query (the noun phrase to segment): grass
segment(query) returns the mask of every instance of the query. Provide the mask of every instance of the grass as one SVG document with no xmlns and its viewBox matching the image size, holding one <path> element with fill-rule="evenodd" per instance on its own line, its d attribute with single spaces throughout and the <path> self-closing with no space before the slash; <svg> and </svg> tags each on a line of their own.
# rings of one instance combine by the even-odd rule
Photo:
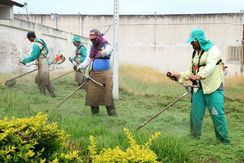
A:
<svg viewBox="0 0 244 163">
<path fill-rule="evenodd" d="M 64 103 L 59 109 L 55 107 L 60 102 L 77 87 L 72 74 L 52 82 L 56 90 L 57 97 L 55 98 L 40 95 L 36 86 L 33 81 L 33 76 L 27 76 L 20 80 L 17 80 L 17 84 L 12 88 L 7 88 L 3 85 L 8 75 L 1 75 L 0 98 L 0 117 L 6 116 L 27 117 L 34 115 L 38 112 L 43 112 L 47 114 L 50 122 L 57 122 L 61 128 L 67 132 L 71 138 L 71 144 L 82 150 L 83 157 L 87 157 L 87 147 L 89 143 L 88 139 L 90 135 L 96 136 L 98 149 L 114 147 L 118 145 L 125 149 L 128 144 L 126 137 L 123 132 L 123 128 L 129 128 L 139 143 L 144 144 L 152 134 L 157 131 L 161 132 L 160 137 L 152 144 L 152 150 L 157 154 L 160 161 L 167 162 L 199 162 L 210 163 L 214 162 L 225 163 L 237 163 L 244 162 L 244 94 L 243 77 L 227 78 L 225 84 L 226 89 L 225 94 L 225 107 L 229 124 L 229 134 L 231 141 L 231 145 L 224 145 L 216 143 L 212 122 L 208 112 L 203 120 L 202 136 L 200 140 L 195 140 L 189 136 L 189 120 L 190 96 L 184 98 L 138 131 L 134 130 L 161 110 L 173 100 L 185 92 L 184 88 L 168 79 L 161 73 L 148 68 L 139 68 L 131 66 L 122 66 L 120 69 L 120 90 L 119 99 L 115 101 L 118 117 L 108 117 L 104 106 L 100 107 L 100 114 L 96 116 L 92 116 L 89 107 L 84 105 L 85 91 L 81 90 Z M 59 74 L 52 75 L 58 76 Z"/>
</svg>

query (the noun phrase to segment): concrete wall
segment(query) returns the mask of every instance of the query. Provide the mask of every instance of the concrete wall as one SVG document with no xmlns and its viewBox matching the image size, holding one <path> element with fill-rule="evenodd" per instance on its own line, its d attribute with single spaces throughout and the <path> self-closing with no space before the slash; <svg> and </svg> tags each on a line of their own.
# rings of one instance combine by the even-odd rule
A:
<svg viewBox="0 0 244 163">
<path fill-rule="evenodd" d="M 242 15 L 238 13 L 230 13 L 226 14 L 203 14 L 181 15 L 124 15 L 120 16 L 120 55 L 119 62 L 151 67 L 161 71 L 167 71 L 169 70 L 182 71 L 189 67 L 192 51 L 192 47 L 186 41 L 192 28 L 198 27 L 204 29 L 206 33 L 206 37 L 214 42 L 219 47 L 223 54 L 225 62 L 228 64 L 230 74 L 240 74 L 240 67 L 239 62 L 229 62 L 227 61 L 229 50 L 229 46 L 240 46 L 242 43 L 243 32 L 242 19 Z M 109 15 L 30 15 L 30 20 L 39 23 L 59 29 L 77 34 L 80 34 L 87 37 L 90 29 L 97 28 L 106 33 L 105 36 L 112 44 L 113 40 L 113 17 Z M 16 18 L 26 19 L 26 15 L 16 15 Z"/>
<path fill-rule="evenodd" d="M 66 68 L 72 69 L 71 62 L 70 64 L 67 58 L 74 55 L 75 48 L 72 43 L 73 34 L 48 27 L 38 24 L 22 20 L 0 20 L 0 73 L 13 72 L 26 71 L 35 68 L 35 66 L 27 67 L 19 63 L 19 59 L 25 56 L 31 52 L 32 44 L 26 39 L 26 35 L 28 31 L 35 31 L 37 37 L 44 39 L 48 46 L 50 51 L 49 55 L 49 59 L 52 60 L 56 54 L 64 54 L 67 60 L 62 65 L 54 66 L 50 68 Z M 86 45 L 88 41 L 86 38 L 82 38 L 82 42 Z"/>
</svg>

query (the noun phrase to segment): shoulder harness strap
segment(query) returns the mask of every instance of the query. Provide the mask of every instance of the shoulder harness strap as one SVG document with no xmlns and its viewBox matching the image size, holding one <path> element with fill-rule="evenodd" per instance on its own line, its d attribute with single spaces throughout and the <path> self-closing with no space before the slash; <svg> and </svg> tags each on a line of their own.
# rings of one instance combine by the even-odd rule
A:
<svg viewBox="0 0 244 163">
<path fill-rule="evenodd" d="M 41 48 L 40 52 L 44 49 L 45 41 L 44 43 L 43 39 L 39 39 L 42 41 L 34 41 L 41 44 L 42 46 L 42 50 Z"/>
</svg>

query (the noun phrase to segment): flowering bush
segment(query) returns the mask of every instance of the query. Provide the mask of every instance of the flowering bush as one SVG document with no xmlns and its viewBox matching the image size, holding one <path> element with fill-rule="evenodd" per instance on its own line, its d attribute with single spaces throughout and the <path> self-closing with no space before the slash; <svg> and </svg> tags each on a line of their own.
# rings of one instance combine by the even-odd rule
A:
<svg viewBox="0 0 244 163">
<path fill-rule="evenodd" d="M 28 118 L 18 118 L 9 119 L 5 117 L 3 120 L 0 120 L 0 162 L 42 162 L 40 163 L 48 162 L 52 162 L 67 161 L 71 160 L 80 161 L 79 154 L 77 151 L 71 151 L 67 150 L 64 143 L 68 137 L 63 131 L 59 129 L 57 123 L 47 124 L 47 116 L 40 113 L 35 116 Z M 66 153 L 61 150 L 65 149 Z"/>
<path fill-rule="evenodd" d="M 154 163 L 158 162 L 156 154 L 149 148 L 152 144 L 152 143 L 160 134 L 160 132 L 157 132 L 150 137 L 149 141 L 142 145 L 137 144 L 137 143 L 131 133 L 128 129 L 124 129 L 124 131 L 128 139 L 129 145 L 129 147 L 124 151 L 117 146 L 113 149 L 107 148 L 108 149 L 104 149 L 99 153 L 97 153 L 96 142 L 95 138 L 94 136 L 90 136 L 90 146 L 88 147 L 92 161 L 93 163 L 100 162 L 106 163 L 117 162 L 123 163 L 132 162 L 147 162 Z"/>
</svg>

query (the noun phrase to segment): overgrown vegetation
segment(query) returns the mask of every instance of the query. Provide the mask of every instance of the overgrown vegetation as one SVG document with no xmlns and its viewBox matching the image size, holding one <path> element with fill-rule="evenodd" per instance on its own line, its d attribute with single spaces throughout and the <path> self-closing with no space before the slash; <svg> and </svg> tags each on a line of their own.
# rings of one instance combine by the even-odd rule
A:
<svg viewBox="0 0 244 163">
<path fill-rule="evenodd" d="M 17 85 L 13 88 L 9 89 L 4 86 L 4 80 L 0 80 L 3 84 L 0 87 L 0 119 L 5 116 L 26 117 L 35 116 L 39 111 L 47 114 L 50 122 L 57 122 L 60 128 L 70 135 L 70 141 L 69 146 L 80 151 L 83 159 L 88 160 L 90 159 L 88 148 L 90 135 L 94 135 L 96 139 L 98 152 L 105 148 L 115 149 L 118 144 L 123 151 L 127 149 L 128 145 L 127 138 L 123 132 L 123 128 L 128 128 L 134 136 L 135 140 L 140 144 L 144 144 L 154 132 L 160 131 L 161 135 L 152 144 L 150 149 L 157 155 L 157 161 L 164 162 L 173 162 L 177 163 L 188 162 L 202 162 L 239 163 L 244 162 L 244 118 L 244 99 L 243 95 L 244 89 L 244 78 L 226 78 L 225 107 L 229 124 L 229 134 L 231 141 L 231 145 L 226 145 L 218 144 L 215 138 L 213 127 L 210 116 L 206 113 L 203 123 L 202 132 L 202 136 L 200 140 L 195 140 L 189 136 L 189 119 L 190 97 L 186 97 L 178 102 L 168 110 L 162 114 L 138 131 L 134 130 L 158 112 L 173 100 L 185 92 L 184 88 L 166 78 L 163 74 L 147 68 L 139 68 L 128 66 L 122 66 L 120 69 L 120 91 L 119 100 L 115 101 L 118 114 L 118 117 L 108 117 L 105 108 L 101 106 L 101 113 L 95 117 L 91 115 L 90 108 L 84 105 L 85 92 L 82 90 L 78 92 L 58 109 L 55 106 L 60 102 L 71 92 L 77 87 L 71 75 L 53 82 L 58 97 L 54 98 L 40 95 L 36 86 L 32 80 L 31 76 L 23 78 L 21 81 L 17 81 Z"/>
</svg>

